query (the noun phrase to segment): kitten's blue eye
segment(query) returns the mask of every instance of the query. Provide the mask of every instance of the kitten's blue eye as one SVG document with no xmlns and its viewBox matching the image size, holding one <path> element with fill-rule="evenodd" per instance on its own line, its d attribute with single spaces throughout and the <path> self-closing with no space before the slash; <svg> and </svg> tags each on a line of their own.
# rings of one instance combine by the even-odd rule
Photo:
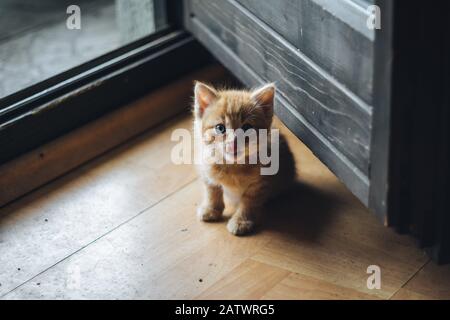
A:
<svg viewBox="0 0 450 320">
<path fill-rule="evenodd" d="M 224 134 L 226 130 L 225 126 L 223 124 L 219 124 L 215 126 L 215 129 L 218 134 Z"/>
<path fill-rule="evenodd" d="M 246 131 L 253 128 L 253 126 L 249 124 L 245 124 L 242 126 L 242 130 L 245 131 Z"/>
</svg>

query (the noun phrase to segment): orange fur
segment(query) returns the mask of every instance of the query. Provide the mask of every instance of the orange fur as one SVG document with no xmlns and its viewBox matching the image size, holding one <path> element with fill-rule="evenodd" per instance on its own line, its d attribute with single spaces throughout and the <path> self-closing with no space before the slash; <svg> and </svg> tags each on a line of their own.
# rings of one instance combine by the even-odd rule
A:
<svg viewBox="0 0 450 320">
<path fill-rule="evenodd" d="M 295 165 L 292 154 L 284 137 L 280 135 L 279 148 L 279 172 L 274 175 L 261 175 L 262 163 L 252 164 L 221 164 L 215 164 L 201 163 L 198 168 L 201 177 L 204 182 L 205 192 L 203 203 L 198 207 L 198 216 L 203 221 L 215 221 L 221 219 L 224 211 L 224 193 L 236 203 L 236 210 L 228 222 L 227 227 L 232 234 L 243 235 L 251 231 L 260 218 L 265 202 L 285 189 L 295 180 Z M 227 132 L 222 135 L 225 142 L 205 139 L 205 135 L 209 130 L 213 130 L 218 124 L 222 124 L 228 129 L 239 129 L 246 125 L 256 129 L 267 129 L 270 137 L 270 131 L 272 127 L 273 107 L 275 91 L 274 85 L 270 84 L 252 91 L 225 90 L 221 91 L 198 82 L 195 87 L 194 130 L 198 141 L 206 148 L 214 144 L 223 143 L 227 147 L 231 146 Z M 250 150 L 249 146 L 245 145 L 244 155 L 247 160 Z"/>
</svg>

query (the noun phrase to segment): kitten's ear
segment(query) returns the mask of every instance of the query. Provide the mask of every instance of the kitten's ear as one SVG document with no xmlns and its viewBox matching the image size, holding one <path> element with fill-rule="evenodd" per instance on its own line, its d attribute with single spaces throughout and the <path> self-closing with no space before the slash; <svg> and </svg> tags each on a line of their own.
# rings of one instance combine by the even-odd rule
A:
<svg viewBox="0 0 450 320">
<path fill-rule="evenodd" d="M 195 110 L 196 116 L 201 117 L 202 117 L 203 114 L 206 108 L 217 98 L 217 92 L 215 89 L 210 87 L 205 84 L 200 82 L 196 82 L 194 91 L 195 93 Z"/>
<path fill-rule="evenodd" d="M 271 119 L 273 115 L 274 103 L 276 88 L 274 83 L 269 83 L 253 91 L 251 95 L 252 100 L 254 100 L 257 104 L 263 108 L 267 117 L 267 118 Z"/>
</svg>

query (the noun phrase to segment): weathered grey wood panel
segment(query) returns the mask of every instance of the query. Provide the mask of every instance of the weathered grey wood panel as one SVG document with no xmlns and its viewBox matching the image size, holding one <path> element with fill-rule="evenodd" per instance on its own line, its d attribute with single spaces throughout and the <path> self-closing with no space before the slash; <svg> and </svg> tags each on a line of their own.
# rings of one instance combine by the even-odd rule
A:
<svg viewBox="0 0 450 320">
<path fill-rule="evenodd" d="M 321 133 L 328 143 L 350 161 L 355 167 L 359 175 L 368 176 L 369 165 L 371 121 L 371 109 L 359 98 L 295 48 L 235 1 L 203 0 L 191 0 L 189 12 L 212 32 L 229 49 L 264 81 L 275 81 L 283 98 L 316 130 Z M 211 44 L 205 43 L 211 51 Z M 195 35 L 198 31 L 191 29 Z M 220 60 L 220 52 L 216 55 Z"/>
<path fill-rule="evenodd" d="M 316 156 L 322 160 L 349 188 L 366 206 L 368 204 L 369 192 L 369 179 L 358 169 L 341 153 L 316 129 L 297 112 L 290 102 L 280 95 L 278 95 L 275 107 L 276 114 L 295 135 L 302 137 L 302 141 L 309 146 Z M 226 66 L 245 84 L 250 87 L 256 86 L 261 84 L 265 81 L 248 66 L 213 33 L 198 18 L 192 17 L 186 22 L 190 30 L 196 35 L 197 39 L 210 48 L 211 53 L 217 57 L 220 62 Z"/>
<path fill-rule="evenodd" d="M 309 58 L 347 87 L 370 105 L 372 104 L 373 78 L 373 48 L 374 32 L 366 27 L 367 13 L 363 8 L 347 0 L 283 0 L 271 1 L 249 0 L 236 0 L 242 5 L 302 52 Z"/>
</svg>

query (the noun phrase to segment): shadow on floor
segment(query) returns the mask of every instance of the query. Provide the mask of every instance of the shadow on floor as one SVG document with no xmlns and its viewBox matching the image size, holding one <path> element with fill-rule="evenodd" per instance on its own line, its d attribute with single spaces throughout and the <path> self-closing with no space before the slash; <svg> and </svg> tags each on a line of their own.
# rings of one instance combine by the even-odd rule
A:
<svg viewBox="0 0 450 320">
<path fill-rule="evenodd" d="M 302 182 L 296 182 L 294 186 L 284 194 L 269 202 L 266 207 L 265 217 L 262 229 L 284 234 L 284 236 L 292 238 L 298 241 L 305 241 L 312 242 L 319 238 L 322 231 L 330 224 L 338 210 L 335 210 L 337 205 L 340 201 L 335 194 L 331 194 L 316 187 Z"/>
</svg>

